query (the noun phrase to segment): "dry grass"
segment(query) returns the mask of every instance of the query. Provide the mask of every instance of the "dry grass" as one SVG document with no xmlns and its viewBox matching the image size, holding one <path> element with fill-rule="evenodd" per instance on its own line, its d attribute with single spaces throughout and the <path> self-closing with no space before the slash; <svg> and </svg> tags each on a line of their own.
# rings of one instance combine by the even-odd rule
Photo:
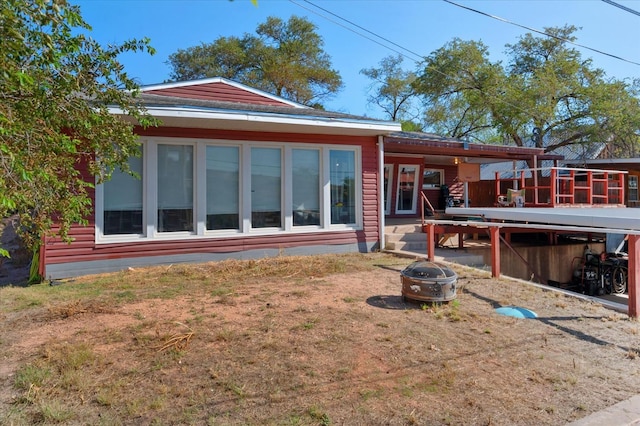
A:
<svg viewBox="0 0 640 426">
<path fill-rule="evenodd" d="M 411 261 L 381 254 L 296 257 L 137 269 L 115 274 L 87 277 L 57 286 L 0 289 L 3 365 L 0 369 L 0 424 L 199 424 L 222 425 L 398 425 L 467 424 L 471 425 L 564 424 L 640 392 L 640 336 L 638 323 L 596 305 L 508 280 L 493 280 L 486 272 L 457 267 L 460 287 L 457 300 L 448 304 L 403 303 L 398 272 Z M 519 320 L 494 314 L 494 306 L 516 304 L 536 310 L 540 320 Z"/>
</svg>

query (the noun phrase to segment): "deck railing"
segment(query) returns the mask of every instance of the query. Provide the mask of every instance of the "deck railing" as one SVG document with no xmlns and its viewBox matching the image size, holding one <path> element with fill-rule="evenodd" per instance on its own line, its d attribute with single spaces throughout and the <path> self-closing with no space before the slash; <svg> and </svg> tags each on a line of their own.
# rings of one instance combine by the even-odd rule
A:
<svg viewBox="0 0 640 426">
<path fill-rule="evenodd" d="M 511 177 L 501 177 L 506 172 L 496 172 L 496 192 L 502 204 L 510 205 L 511 201 L 505 193 L 503 183 L 508 182 L 511 190 L 519 190 L 524 196 L 525 206 L 538 207 L 551 207 L 581 205 L 600 206 L 624 206 L 625 200 L 624 171 L 573 168 L 558 167 L 527 169 L 511 171 Z M 544 171 L 549 171 L 548 176 L 541 177 Z M 546 186 L 539 184 L 540 181 L 547 182 Z"/>
<path fill-rule="evenodd" d="M 421 206 L 421 221 L 424 226 L 425 220 L 425 205 L 428 206 L 430 213 L 431 211 L 431 216 L 435 216 L 435 210 L 434 208 L 426 196 L 422 191 L 419 191 L 420 197 L 422 201 L 420 204 Z"/>
</svg>

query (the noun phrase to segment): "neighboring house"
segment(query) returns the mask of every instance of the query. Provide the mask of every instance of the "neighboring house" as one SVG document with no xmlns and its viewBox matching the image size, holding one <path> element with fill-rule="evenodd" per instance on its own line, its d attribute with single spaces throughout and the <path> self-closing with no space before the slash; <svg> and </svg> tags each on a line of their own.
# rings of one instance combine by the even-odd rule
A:
<svg viewBox="0 0 640 426">
<path fill-rule="evenodd" d="M 253 258 L 284 254 L 306 254 L 356 251 L 367 252 L 378 248 L 383 220 L 379 215 L 381 136 L 400 130 L 400 124 L 345 114 L 312 109 L 225 79 L 214 78 L 142 87 L 141 99 L 149 113 L 162 121 L 161 127 L 135 130 L 140 135 L 142 157 L 130 159 L 131 169 L 141 176 L 139 180 L 120 172 L 114 173 L 112 180 L 96 187 L 94 216 L 89 219 L 89 227 L 76 226 L 71 229 L 72 244 L 49 238 L 41 247 L 40 272 L 46 278 L 57 278 L 124 269 L 131 266 L 219 260 L 226 258 Z M 123 111 L 112 109 L 112 114 L 121 115 Z"/>
<path fill-rule="evenodd" d="M 567 166 L 570 164 L 575 167 L 582 166 L 588 161 L 597 158 L 602 155 L 605 150 L 607 145 L 604 143 L 594 143 L 590 144 L 572 144 L 559 147 L 548 153 L 548 156 L 555 156 L 562 159 L 561 163 Z M 525 170 L 531 167 L 526 161 L 519 160 L 515 162 L 483 164 L 481 168 L 481 180 L 494 180 L 497 172 L 504 178 L 512 178 L 514 175 L 514 170 Z M 543 168 L 541 175 L 545 177 L 549 176 L 548 168 L 556 166 L 557 161 L 551 161 L 542 159 L 537 162 L 537 168 Z"/>
<path fill-rule="evenodd" d="M 625 171 L 624 181 L 625 191 L 625 197 L 624 204 L 628 207 L 640 207 L 640 195 L 638 191 L 638 184 L 640 177 L 640 158 L 603 159 L 597 158 L 589 160 L 582 160 L 577 163 L 569 161 L 564 164 L 569 167 L 577 167 L 591 169 Z"/>
</svg>

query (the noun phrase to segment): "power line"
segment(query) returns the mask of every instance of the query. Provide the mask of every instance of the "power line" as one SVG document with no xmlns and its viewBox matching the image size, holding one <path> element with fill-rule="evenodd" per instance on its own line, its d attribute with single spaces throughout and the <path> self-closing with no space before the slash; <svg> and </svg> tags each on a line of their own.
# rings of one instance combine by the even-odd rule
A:
<svg viewBox="0 0 640 426">
<path fill-rule="evenodd" d="M 295 0 L 288 0 L 292 3 L 356 34 L 396 53 L 416 63 L 421 62 L 425 57 L 359 25 L 315 4 L 309 0 L 300 0 L 323 12 L 360 30 L 372 36 L 408 53 L 414 57 L 410 57 L 406 54 L 379 41 L 333 19 L 299 3 Z M 560 41 L 568 43 L 629 63 L 636 65 L 640 64 L 605 52 L 575 43 L 570 40 L 510 21 L 506 19 L 483 12 L 454 2 L 450 0 L 442 0 L 453 5 L 512 25 L 550 37 L 554 38 Z M 508 102 L 503 99 L 495 98 L 501 102 L 520 111 L 530 115 L 535 118 L 531 112 L 515 104 Z M 426 66 L 431 71 L 437 73 L 448 78 L 456 79 L 455 77 L 447 74 L 431 66 Z M 601 0 L 607 2 L 611 0 Z"/>
<path fill-rule="evenodd" d="M 445 2 L 453 5 L 497 20 L 506 23 L 553 38 L 563 42 L 569 43 L 582 48 L 607 56 L 635 65 L 640 65 L 640 63 L 625 59 L 621 57 L 603 51 L 579 44 L 565 38 L 556 36 L 552 34 L 510 21 L 506 19 L 466 6 L 460 4 L 450 0 L 442 0 Z M 608 3 L 614 3 L 608 0 L 602 0 Z"/>
<path fill-rule="evenodd" d="M 304 6 L 293 0 L 289 0 L 290 2 L 323 18 L 367 39 L 400 55 L 416 63 L 416 64 L 420 62 L 424 59 L 421 55 L 408 49 L 357 24 L 319 6 L 308 0 L 301 0 L 308 4 L 329 14 L 332 16 L 382 40 L 405 51 L 420 59 L 411 58 L 405 54 L 378 41 L 360 33 L 328 17 L 321 14 L 314 10 Z M 534 116 L 530 111 L 524 109 L 518 105 L 508 102 L 503 99 L 496 98 L 501 102 L 524 113 Z M 456 76 L 449 75 L 430 65 L 426 65 L 426 69 L 443 76 L 455 80 Z"/>
<path fill-rule="evenodd" d="M 414 59 L 401 52 L 382 43 L 375 39 L 356 31 L 352 28 L 326 16 L 322 15 L 316 11 L 310 8 L 300 4 L 294 0 L 288 0 L 292 3 L 302 8 L 320 16 L 327 20 L 360 36 L 392 51 L 416 63 L 424 59 L 421 55 L 410 50 L 357 24 L 315 4 L 307 0 L 300 0 L 330 15 L 379 39 L 400 49 L 405 51 L 414 56 Z"/>
<path fill-rule="evenodd" d="M 637 11 L 625 6 L 615 2 L 611 0 L 602 0 L 602 1 L 611 5 L 615 7 L 617 7 L 625 11 L 635 15 L 640 16 L 640 12 Z"/>
</svg>

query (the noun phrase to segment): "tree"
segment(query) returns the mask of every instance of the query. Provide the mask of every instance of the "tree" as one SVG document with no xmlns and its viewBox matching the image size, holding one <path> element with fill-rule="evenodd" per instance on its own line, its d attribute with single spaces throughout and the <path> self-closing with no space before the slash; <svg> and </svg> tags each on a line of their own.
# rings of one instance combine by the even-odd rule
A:
<svg viewBox="0 0 640 426">
<path fill-rule="evenodd" d="M 186 80 L 213 77 L 224 77 L 265 91 L 305 105 L 316 106 L 337 92 L 342 86 L 342 81 L 338 71 L 332 69 L 329 55 L 323 51 L 323 40 L 316 32 L 316 26 L 307 19 L 293 16 L 286 23 L 279 18 L 269 17 L 266 22 L 259 25 L 256 31 L 257 36 L 246 34 L 240 38 L 233 36 L 219 38 L 212 43 L 207 43 L 179 50 L 169 56 L 168 64 L 172 67 L 171 80 Z"/>
<path fill-rule="evenodd" d="M 138 141 L 132 130 L 134 125 L 109 113 L 108 106 L 117 106 L 143 126 L 154 123 L 135 99 L 137 84 L 127 76 L 117 58 L 120 53 L 131 51 L 154 52 L 146 40 L 131 40 L 120 45 L 103 48 L 93 40 L 82 34 L 92 28 L 81 18 L 79 7 L 70 5 L 64 0 L 5 0 L 0 7 L 0 217 L 18 213 L 20 222 L 19 232 L 28 247 L 35 250 L 43 235 L 58 235 L 66 239 L 71 224 L 86 223 L 92 212 L 90 192 L 96 175 L 98 182 L 108 179 L 115 167 L 127 170 L 127 158 L 138 153 Z"/>
<path fill-rule="evenodd" d="M 487 48 L 480 42 L 454 40 L 432 54 L 421 65 L 421 71 L 413 87 L 423 96 L 426 109 L 426 119 L 430 126 L 452 137 L 471 138 L 493 143 L 512 143 L 519 146 L 535 146 L 550 151 L 565 145 L 610 142 L 614 144 L 625 144 L 627 148 L 638 145 L 637 131 L 640 127 L 640 106 L 632 85 L 626 82 L 607 78 L 603 71 L 592 66 L 591 60 L 582 58 L 580 52 L 566 45 L 575 40 L 573 25 L 559 28 L 545 28 L 550 37 L 535 37 L 528 33 L 515 44 L 507 46 L 508 64 L 489 61 Z M 539 137 L 531 138 L 535 128 Z"/>
<path fill-rule="evenodd" d="M 401 66 L 403 59 L 401 55 L 384 57 L 379 63 L 379 68 L 371 68 L 363 69 L 359 72 L 372 80 L 369 90 L 373 93 L 368 96 L 368 102 L 379 106 L 389 119 L 393 121 L 399 121 L 403 123 L 403 130 L 420 131 L 421 127 L 418 121 L 419 114 L 414 105 L 416 94 L 412 84 L 416 78 L 415 73 L 403 70 Z"/>
</svg>

